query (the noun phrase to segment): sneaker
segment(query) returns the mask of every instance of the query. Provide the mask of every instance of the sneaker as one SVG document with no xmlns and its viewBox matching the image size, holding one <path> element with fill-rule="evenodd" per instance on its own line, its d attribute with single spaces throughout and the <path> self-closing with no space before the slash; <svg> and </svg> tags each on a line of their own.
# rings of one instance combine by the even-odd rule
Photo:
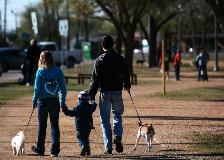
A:
<svg viewBox="0 0 224 160">
<path fill-rule="evenodd" d="M 58 155 L 56 154 L 51 154 L 51 157 L 58 157 Z"/>
<path fill-rule="evenodd" d="M 112 154 L 112 149 L 109 149 L 105 151 L 105 152 L 103 153 L 107 155 Z"/>
<path fill-rule="evenodd" d="M 91 153 L 89 145 L 86 149 L 86 155 L 88 155 L 88 157 Z"/>
<path fill-rule="evenodd" d="M 86 147 L 82 146 L 81 149 L 81 153 L 80 154 L 81 156 L 85 156 L 86 152 Z"/>
<path fill-rule="evenodd" d="M 119 136 L 115 137 L 114 142 L 116 146 L 116 150 L 118 153 L 122 153 L 123 151 L 123 146 L 121 142 L 121 137 L 117 137 Z"/>
<path fill-rule="evenodd" d="M 36 146 L 33 146 L 32 145 L 31 150 L 38 155 L 44 155 L 44 152 L 39 151 L 39 150 Z"/>
</svg>

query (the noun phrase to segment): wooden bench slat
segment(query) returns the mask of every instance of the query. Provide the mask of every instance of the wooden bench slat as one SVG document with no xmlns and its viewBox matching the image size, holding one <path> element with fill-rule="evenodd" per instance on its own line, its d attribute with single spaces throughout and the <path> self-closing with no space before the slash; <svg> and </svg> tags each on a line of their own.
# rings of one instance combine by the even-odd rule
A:
<svg viewBox="0 0 224 160">
<path fill-rule="evenodd" d="M 89 74 L 85 74 L 79 73 L 78 76 L 64 76 L 65 80 L 66 80 L 66 84 L 67 84 L 69 79 L 77 79 L 79 85 L 80 84 L 84 84 L 84 80 L 87 79 L 91 79 L 91 76 L 93 75 Z M 131 84 L 136 85 L 137 85 L 137 75 L 133 73 L 133 74 L 130 75 L 131 83 Z"/>
</svg>

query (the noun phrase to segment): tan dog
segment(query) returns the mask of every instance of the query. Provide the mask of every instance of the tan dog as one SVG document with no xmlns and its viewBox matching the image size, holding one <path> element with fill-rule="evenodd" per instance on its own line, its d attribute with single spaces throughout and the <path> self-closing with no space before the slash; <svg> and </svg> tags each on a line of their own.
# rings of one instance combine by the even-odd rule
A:
<svg viewBox="0 0 224 160">
<path fill-rule="evenodd" d="M 137 145 L 141 137 L 145 138 L 146 141 L 148 146 L 148 151 L 150 152 L 151 147 L 152 149 L 152 144 L 153 138 L 155 134 L 154 128 L 153 127 L 151 122 L 149 126 L 146 122 L 145 124 L 139 124 L 139 128 L 138 131 L 135 145 L 134 150 L 136 150 Z"/>
</svg>

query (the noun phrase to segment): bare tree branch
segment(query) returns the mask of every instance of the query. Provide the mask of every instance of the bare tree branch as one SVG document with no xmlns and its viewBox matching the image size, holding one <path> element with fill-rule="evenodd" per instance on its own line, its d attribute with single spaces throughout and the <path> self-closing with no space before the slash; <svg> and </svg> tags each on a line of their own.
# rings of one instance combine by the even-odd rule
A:
<svg viewBox="0 0 224 160">
<path fill-rule="evenodd" d="M 170 20 L 174 18 L 178 13 L 179 12 L 174 12 L 169 15 L 157 25 L 156 31 L 160 30 L 164 24 L 165 24 Z"/>
</svg>

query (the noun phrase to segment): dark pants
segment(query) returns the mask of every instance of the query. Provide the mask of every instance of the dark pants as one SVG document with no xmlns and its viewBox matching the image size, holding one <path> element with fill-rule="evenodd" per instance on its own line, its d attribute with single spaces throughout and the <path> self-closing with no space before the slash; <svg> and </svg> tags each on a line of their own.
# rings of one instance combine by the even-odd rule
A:
<svg viewBox="0 0 224 160">
<path fill-rule="evenodd" d="M 30 65 L 32 66 L 30 66 L 29 64 L 28 69 L 28 73 L 27 82 L 31 84 L 34 84 L 35 75 L 37 70 L 37 67 L 35 66 Z"/>
<path fill-rule="evenodd" d="M 203 80 L 206 81 L 204 80 L 208 81 L 207 68 L 207 66 L 205 65 L 200 65 L 198 68 L 198 76 L 197 80 L 200 81 L 198 80 Z M 201 74 L 202 72 L 203 74 L 204 75 Z"/>
<path fill-rule="evenodd" d="M 37 147 L 40 152 L 40 153 L 44 153 L 45 149 L 45 144 L 46 132 L 48 115 L 49 113 L 50 119 L 51 131 L 52 145 L 51 154 L 57 155 L 60 151 L 60 138 L 59 121 L 59 117 L 60 107 L 58 98 L 47 98 L 49 99 L 39 100 L 38 103 L 38 119 L 39 123 L 38 134 L 38 138 Z"/>
<path fill-rule="evenodd" d="M 89 145 L 89 137 L 91 129 L 84 131 L 77 131 L 77 137 L 79 144 L 81 148 L 85 146 L 86 147 L 90 146 Z"/>
<path fill-rule="evenodd" d="M 175 67 L 175 76 L 176 80 L 179 80 L 180 72 L 180 64 L 176 64 Z"/>
</svg>

